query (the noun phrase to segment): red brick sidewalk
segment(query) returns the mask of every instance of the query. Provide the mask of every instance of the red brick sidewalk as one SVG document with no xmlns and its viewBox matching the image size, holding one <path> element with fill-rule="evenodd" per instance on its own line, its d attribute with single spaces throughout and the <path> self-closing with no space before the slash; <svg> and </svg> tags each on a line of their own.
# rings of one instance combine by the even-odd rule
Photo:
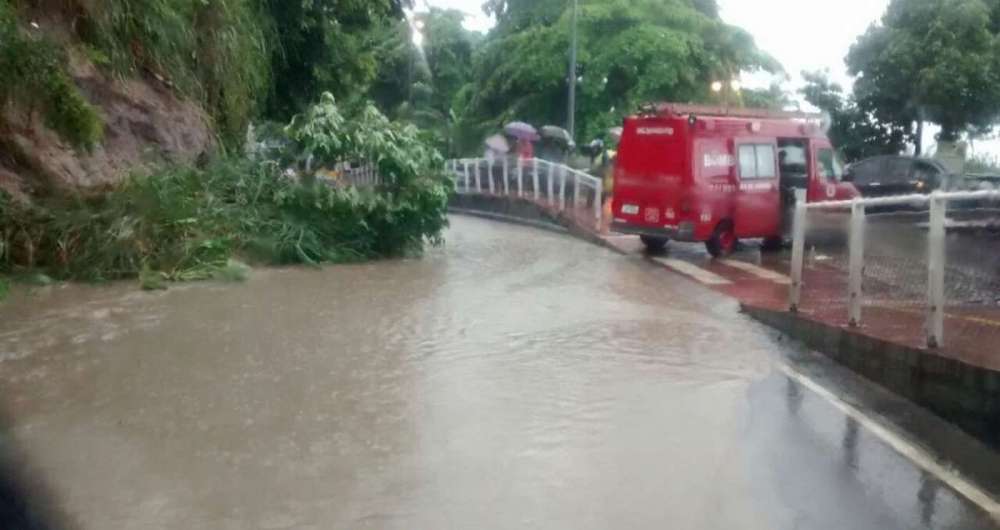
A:
<svg viewBox="0 0 1000 530">
<path fill-rule="evenodd" d="M 866 293 L 869 297 L 864 306 L 862 324 L 859 328 L 850 328 L 848 324 L 847 291 L 847 274 L 832 264 L 821 262 L 807 265 L 804 274 L 803 298 L 798 317 L 810 320 L 983 368 L 1000 371 L 1000 307 L 963 305 L 949 306 L 946 313 L 945 342 L 943 347 L 931 350 L 926 347 L 926 301 L 921 299 L 893 299 L 891 288 L 866 279 Z M 785 255 L 761 256 L 755 249 L 739 253 L 729 261 L 712 260 L 696 246 L 672 244 L 672 248 L 665 257 L 648 258 L 698 282 L 699 278 L 670 265 L 678 260 L 724 279 L 729 283 L 701 282 L 708 288 L 725 294 L 748 306 L 775 311 L 788 310 L 789 287 L 787 283 L 762 278 L 732 265 L 733 261 L 772 271 L 783 276 L 788 273 L 788 261 Z M 637 238 L 612 234 L 601 236 L 607 245 L 622 253 L 638 255 L 644 250 Z"/>
</svg>

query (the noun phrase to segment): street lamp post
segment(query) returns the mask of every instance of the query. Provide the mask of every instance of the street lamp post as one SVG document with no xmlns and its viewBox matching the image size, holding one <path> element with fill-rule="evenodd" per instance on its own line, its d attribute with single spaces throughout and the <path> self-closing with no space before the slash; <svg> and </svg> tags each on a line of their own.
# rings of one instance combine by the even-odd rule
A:
<svg viewBox="0 0 1000 530">
<path fill-rule="evenodd" d="M 577 66 L 578 24 L 578 0 L 573 0 L 573 17 L 571 33 L 571 43 L 568 80 L 569 84 L 568 89 L 568 106 L 567 129 L 572 139 L 575 139 L 575 122 L 576 100 Z"/>
</svg>

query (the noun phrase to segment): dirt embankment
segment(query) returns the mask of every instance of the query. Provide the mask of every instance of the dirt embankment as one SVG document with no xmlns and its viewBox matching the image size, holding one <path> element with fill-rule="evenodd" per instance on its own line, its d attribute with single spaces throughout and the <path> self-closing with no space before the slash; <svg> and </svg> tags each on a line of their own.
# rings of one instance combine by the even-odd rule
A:
<svg viewBox="0 0 1000 530">
<path fill-rule="evenodd" d="M 94 192 L 118 182 L 131 172 L 159 162 L 191 162 L 214 147 L 215 139 L 209 117 L 198 105 L 180 98 L 167 82 L 150 75 L 143 78 L 118 79 L 99 70 L 84 54 L 69 45 L 67 70 L 83 95 L 97 109 L 104 126 L 104 140 L 89 152 L 75 148 L 47 127 L 37 111 L 11 104 L 0 109 L 0 187 L 17 196 L 73 191 Z"/>
</svg>

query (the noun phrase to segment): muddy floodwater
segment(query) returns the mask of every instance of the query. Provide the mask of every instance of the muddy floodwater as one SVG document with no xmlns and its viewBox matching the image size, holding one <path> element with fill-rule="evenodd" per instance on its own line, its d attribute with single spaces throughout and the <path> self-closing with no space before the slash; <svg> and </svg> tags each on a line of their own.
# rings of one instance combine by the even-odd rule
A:
<svg viewBox="0 0 1000 530">
<path fill-rule="evenodd" d="M 17 477 L 24 495 L 59 527 L 91 529 L 794 529 L 989 528 L 988 522 L 960 498 L 890 451 L 827 403 L 792 384 L 777 368 L 786 346 L 773 334 L 740 315 L 735 303 L 636 258 L 626 258 L 565 235 L 455 216 L 445 245 L 419 259 L 317 269 L 256 270 L 245 284 L 195 284 L 156 293 L 139 293 L 134 285 L 60 286 L 18 293 L 0 309 L 0 460 Z"/>
</svg>

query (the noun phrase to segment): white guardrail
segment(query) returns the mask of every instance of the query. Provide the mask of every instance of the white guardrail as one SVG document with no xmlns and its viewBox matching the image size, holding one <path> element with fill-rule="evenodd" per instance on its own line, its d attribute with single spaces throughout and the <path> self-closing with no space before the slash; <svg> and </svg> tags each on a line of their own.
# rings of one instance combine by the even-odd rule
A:
<svg viewBox="0 0 1000 530">
<path fill-rule="evenodd" d="M 487 194 L 531 199 L 538 203 L 562 212 L 569 210 L 575 213 L 582 209 L 591 210 L 595 222 L 600 224 L 603 212 L 602 203 L 603 184 L 601 179 L 567 166 L 536 158 L 528 159 L 512 156 L 491 159 L 479 158 L 449 160 L 446 167 L 455 175 L 455 191 L 460 194 Z"/>
<path fill-rule="evenodd" d="M 369 162 L 362 164 L 339 163 L 330 168 L 320 168 L 315 173 L 316 178 L 321 182 L 333 188 L 346 188 L 350 187 L 363 188 L 371 188 L 380 186 L 383 181 L 374 164 Z M 310 171 L 312 163 L 310 159 L 306 165 L 306 171 Z"/>
<path fill-rule="evenodd" d="M 797 190 L 793 227 L 793 241 L 791 271 L 790 310 L 796 313 L 801 305 L 805 251 L 805 239 L 808 221 L 807 210 L 850 210 L 848 306 L 850 325 L 855 327 L 861 325 L 864 296 L 862 290 L 865 264 L 864 250 L 865 246 L 866 212 L 868 207 L 918 205 L 929 204 L 929 219 L 927 268 L 928 278 L 927 313 L 927 343 L 930 348 L 943 347 L 946 302 L 945 277 L 947 259 L 946 250 L 946 216 L 948 203 L 954 201 L 981 200 L 1000 200 L 1000 191 L 936 192 L 929 195 L 914 195 L 813 203 L 806 203 L 806 190 Z"/>
</svg>

